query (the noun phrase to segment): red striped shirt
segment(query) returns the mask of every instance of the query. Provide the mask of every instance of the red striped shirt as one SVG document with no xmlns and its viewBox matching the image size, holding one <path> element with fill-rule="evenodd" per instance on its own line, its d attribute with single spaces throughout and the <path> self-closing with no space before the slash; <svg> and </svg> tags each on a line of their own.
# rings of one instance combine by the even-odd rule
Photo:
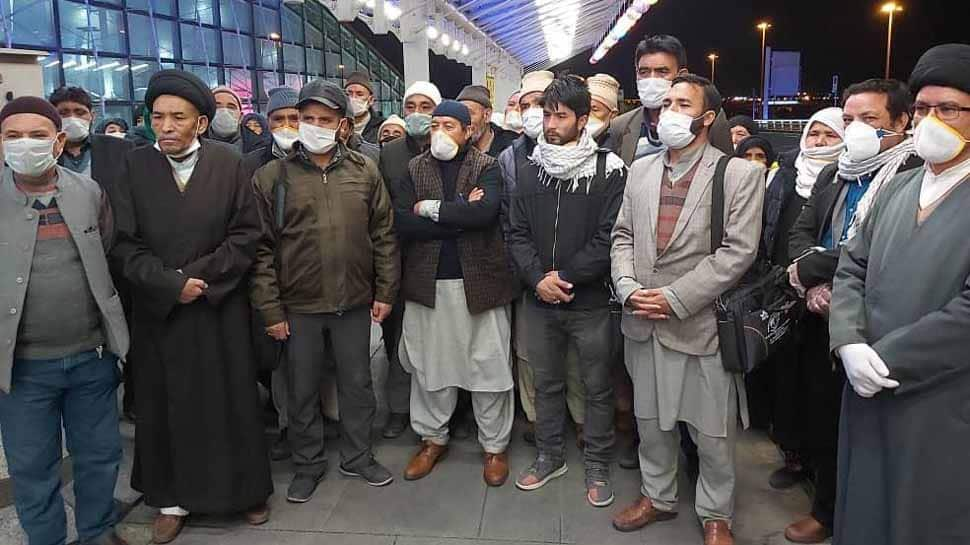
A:
<svg viewBox="0 0 970 545">
<path fill-rule="evenodd" d="M 663 177 L 661 181 L 660 196 L 656 234 L 656 244 L 658 255 L 662 254 L 666 249 L 674 233 L 675 228 L 682 210 L 692 181 L 700 161 L 697 161 L 693 167 L 676 183 L 671 183 L 669 176 L 671 170 L 665 167 Z"/>
</svg>

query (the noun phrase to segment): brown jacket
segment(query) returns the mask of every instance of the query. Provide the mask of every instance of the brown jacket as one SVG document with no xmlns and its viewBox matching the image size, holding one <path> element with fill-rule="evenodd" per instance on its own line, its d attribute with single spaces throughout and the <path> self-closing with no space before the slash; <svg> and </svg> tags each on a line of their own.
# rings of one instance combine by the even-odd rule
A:
<svg viewBox="0 0 970 545">
<path fill-rule="evenodd" d="M 406 246 L 402 293 L 405 298 L 431 308 L 435 307 L 435 284 L 443 238 L 456 238 L 469 313 L 475 314 L 512 302 L 517 292 L 517 285 L 508 260 L 499 220 L 502 191 L 501 175 L 494 159 L 474 148 L 469 148 L 460 167 L 455 188 L 460 202 L 442 202 L 437 222 L 415 216 L 411 211 L 415 202 L 426 200 L 442 200 L 443 185 L 437 160 L 427 151 L 409 161 L 408 175 L 403 178 L 396 206 L 400 228 L 398 232 Z M 467 197 L 475 187 L 483 189 L 485 196 L 480 202 L 468 203 Z"/>
<path fill-rule="evenodd" d="M 394 304 L 400 281 L 399 250 L 393 230 L 393 212 L 388 194 L 375 164 L 340 144 L 330 164 L 324 169 L 317 168 L 296 143 L 294 151 L 285 158 L 272 161 L 255 173 L 253 180 L 264 231 L 259 244 L 251 285 L 251 302 L 260 311 L 266 324 L 271 325 L 284 321 L 287 312 L 308 313 L 335 313 L 371 304 L 373 300 Z M 278 180 L 286 183 L 286 191 L 282 227 L 278 228 L 274 187 Z"/>
</svg>

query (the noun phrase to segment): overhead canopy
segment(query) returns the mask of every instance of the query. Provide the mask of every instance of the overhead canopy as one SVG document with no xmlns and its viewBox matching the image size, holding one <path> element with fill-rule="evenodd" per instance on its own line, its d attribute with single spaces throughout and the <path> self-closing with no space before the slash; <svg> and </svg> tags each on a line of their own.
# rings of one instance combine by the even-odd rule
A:
<svg viewBox="0 0 970 545">
<path fill-rule="evenodd" d="M 627 2 L 623 0 L 450 0 L 451 4 L 510 53 L 528 69 L 544 68 L 566 59 L 583 50 L 595 46 L 609 29 L 609 25 Z"/>
</svg>

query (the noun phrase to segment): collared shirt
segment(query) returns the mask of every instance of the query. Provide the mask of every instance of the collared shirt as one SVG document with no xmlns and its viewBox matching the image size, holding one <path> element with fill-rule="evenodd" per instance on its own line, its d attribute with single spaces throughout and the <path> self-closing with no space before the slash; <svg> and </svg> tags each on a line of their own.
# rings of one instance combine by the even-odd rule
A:
<svg viewBox="0 0 970 545">
<path fill-rule="evenodd" d="M 656 244 L 658 255 L 662 254 L 666 249 L 672 237 L 687 197 L 692 182 L 701 158 L 707 146 L 703 146 L 684 156 L 676 163 L 670 163 L 669 153 L 663 157 L 664 173 L 661 181 L 660 198 L 657 221 Z"/>
<path fill-rule="evenodd" d="M 87 176 L 91 176 L 91 150 L 90 139 L 88 138 L 83 143 L 80 148 L 80 153 L 76 156 L 71 155 L 65 148 L 59 159 L 59 164 L 64 167 L 74 172 Z"/>
<path fill-rule="evenodd" d="M 962 162 L 953 166 L 939 174 L 933 173 L 929 166 L 926 167 L 923 177 L 920 192 L 919 204 L 920 208 L 925 208 L 934 203 L 947 194 L 956 186 L 963 181 L 970 177 L 970 158 Z"/>
</svg>

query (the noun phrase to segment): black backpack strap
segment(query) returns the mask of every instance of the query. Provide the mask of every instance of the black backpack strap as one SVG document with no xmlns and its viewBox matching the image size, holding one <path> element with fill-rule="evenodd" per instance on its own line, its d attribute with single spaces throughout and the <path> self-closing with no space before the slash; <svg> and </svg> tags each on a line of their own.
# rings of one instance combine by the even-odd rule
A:
<svg viewBox="0 0 970 545">
<path fill-rule="evenodd" d="M 610 152 L 607 150 L 598 150 L 597 154 L 596 173 L 594 181 L 598 183 L 605 183 L 606 175 L 606 162 Z"/>
<path fill-rule="evenodd" d="M 711 254 L 723 245 L 724 231 L 724 218 L 725 196 L 724 184 L 727 167 L 731 157 L 725 155 L 720 158 L 717 163 L 712 184 L 711 234 Z"/>
</svg>

